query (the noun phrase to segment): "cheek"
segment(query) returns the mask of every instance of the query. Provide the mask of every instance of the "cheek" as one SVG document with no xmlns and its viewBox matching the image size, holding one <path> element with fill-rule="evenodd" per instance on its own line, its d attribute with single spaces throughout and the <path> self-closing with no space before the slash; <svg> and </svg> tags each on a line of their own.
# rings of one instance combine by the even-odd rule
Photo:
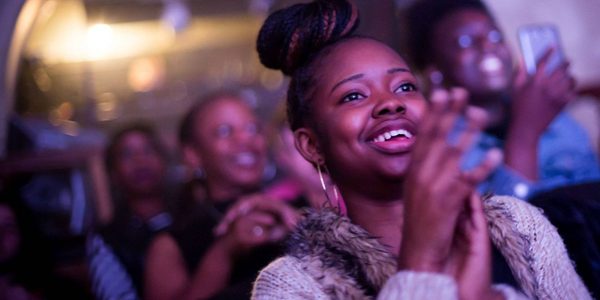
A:
<svg viewBox="0 0 600 300">
<path fill-rule="evenodd" d="M 266 155 L 267 147 L 267 145 L 265 137 L 261 135 L 254 137 L 253 140 L 255 149 L 260 152 L 261 155 Z"/>
<path fill-rule="evenodd" d="M 416 99 L 410 103 L 410 111 L 413 115 L 414 119 L 419 123 L 420 123 L 424 116 L 427 109 L 427 103 L 424 97 L 424 96 L 421 95 L 419 99 Z"/>
<path fill-rule="evenodd" d="M 477 60 L 477 54 L 473 51 L 469 50 L 465 50 L 460 52 L 456 59 L 455 67 L 457 72 L 465 74 L 468 73 L 475 73 L 477 69 L 476 58 Z"/>
<path fill-rule="evenodd" d="M 325 146 L 324 152 L 326 156 L 331 156 L 340 157 L 350 154 L 359 141 L 362 128 L 365 126 L 365 116 L 357 113 L 347 113 L 345 114 L 337 114 L 328 118 L 326 122 L 323 123 L 327 129 L 321 136 L 321 144 Z"/>
</svg>

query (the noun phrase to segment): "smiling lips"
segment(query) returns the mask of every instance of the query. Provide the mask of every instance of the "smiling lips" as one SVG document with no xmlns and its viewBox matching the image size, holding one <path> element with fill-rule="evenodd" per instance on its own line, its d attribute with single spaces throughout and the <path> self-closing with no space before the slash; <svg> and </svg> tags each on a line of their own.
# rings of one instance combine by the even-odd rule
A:
<svg viewBox="0 0 600 300">
<path fill-rule="evenodd" d="M 241 152 L 234 156 L 234 161 L 238 166 L 247 168 L 252 167 L 253 167 L 258 163 L 258 159 L 257 155 L 251 152 Z"/>
<path fill-rule="evenodd" d="M 384 142 L 389 140 L 395 137 L 403 137 L 409 139 L 411 139 L 413 136 L 410 132 L 404 129 L 400 129 L 396 130 L 392 130 L 381 134 L 374 139 L 373 142 Z"/>
<path fill-rule="evenodd" d="M 415 141 L 414 136 L 410 129 L 402 128 L 390 128 L 383 131 L 379 133 L 374 137 L 369 140 L 370 144 L 374 146 L 377 149 L 387 153 L 401 153 L 406 152 L 410 150 Z"/>
</svg>

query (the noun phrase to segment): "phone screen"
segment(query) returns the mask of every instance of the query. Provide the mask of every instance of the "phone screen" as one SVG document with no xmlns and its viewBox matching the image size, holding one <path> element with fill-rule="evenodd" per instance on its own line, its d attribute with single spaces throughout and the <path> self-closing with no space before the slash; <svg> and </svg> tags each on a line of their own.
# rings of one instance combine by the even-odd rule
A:
<svg viewBox="0 0 600 300">
<path fill-rule="evenodd" d="M 535 24 L 533 25 L 527 25 L 519 28 L 518 35 L 522 53 L 527 71 L 530 74 L 534 74 L 537 70 L 537 65 L 541 57 L 552 47 L 554 51 L 549 60 L 546 68 L 547 72 L 551 72 L 561 65 L 564 60 L 564 57 L 557 28 L 553 25 L 549 24 Z"/>
</svg>

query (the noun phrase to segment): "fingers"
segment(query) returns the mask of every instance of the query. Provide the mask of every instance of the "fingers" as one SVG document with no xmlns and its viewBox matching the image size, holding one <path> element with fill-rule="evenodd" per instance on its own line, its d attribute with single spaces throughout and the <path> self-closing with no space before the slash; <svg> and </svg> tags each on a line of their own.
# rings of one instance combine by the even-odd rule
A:
<svg viewBox="0 0 600 300">
<path fill-rule="evenodd" d="M 294 228 L 301 215 L 295 209 L 284 203 L 270 198 L 261 194 L 256 194 L 251 196 L 241 199 L 228 210 L 220 222 L 215 228 L 214 233 L 218 236 L 225 234 L 228 230 L 230 226 L 235 220 L 248 214 L 251 212 L 258 211 L 270 214 L 287 229 L 290 230 Z"/>
<path fill-rule="evenodd" d="M 499 166 L 502 161 L 503 157 L 502 150 L 495 148 L 489 150 L 481 163 L 475 167 L 467 171 L 461 172 L 462 180 L 471 185 L 475 186 L 485 180 L 491 173 L 495 169 Z"/>
<path fill-rule="evenodd" d="M 472 106 L 468 106 L 465 115 L 465 120 L 466 124 L 461 136 L 457 140 L 455 146 L 462 154 L 466 151 L 471 147 L 474 142 L 476 138 L 484 127 L 487 122 L 487 113 L 483 109 Z"/>
<path fill-rule="evenodd" d="M 554 54 L 555 51 L 554 47 L 549 47 L 540 58 L 537 63 L 536 68 L 536 73 L 534 74 L 534 78 L 538 78 L 542 76 L 544 76 L 544 74 L 548 73 L 547 68 L 550 61 L 550 57 Z"/>
<path fill-rule="evenodd" d="M 431 101 L 429 112 L 420 125 L 418 143 L 413 152 L 412 160 L 417 163 L 424 160 L 437 164 L 446 151 L 444 148 L 447 146 L 449 133 L 454 129 L 454 125 L 465 109 L 468 100 L 468 94 L 466 90 L 461 88 L 454 88 L 449 91 L 441 89 L 435 90 L 430 97 Z"/>
</svg>

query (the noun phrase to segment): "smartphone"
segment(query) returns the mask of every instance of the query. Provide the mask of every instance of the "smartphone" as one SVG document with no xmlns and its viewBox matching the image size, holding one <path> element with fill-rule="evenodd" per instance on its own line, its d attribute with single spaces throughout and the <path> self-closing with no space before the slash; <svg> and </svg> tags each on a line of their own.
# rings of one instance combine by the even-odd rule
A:
<svg viewBox="0 0 600 300">
<path fill-rule="evenodd" d="M 549 60 L 546 69 L 548 73 L 553 71 L 565 61 L 565 56 L 561 44 L 558 29 L 553 24 L 532 24 L 523 26 L 518 29 L 518 37 L 527 72 L 530 74 L 534 74 L 537 70 L 537 65 L 541 57 L 552 47 L 555 49 Z"/>
</svg>

